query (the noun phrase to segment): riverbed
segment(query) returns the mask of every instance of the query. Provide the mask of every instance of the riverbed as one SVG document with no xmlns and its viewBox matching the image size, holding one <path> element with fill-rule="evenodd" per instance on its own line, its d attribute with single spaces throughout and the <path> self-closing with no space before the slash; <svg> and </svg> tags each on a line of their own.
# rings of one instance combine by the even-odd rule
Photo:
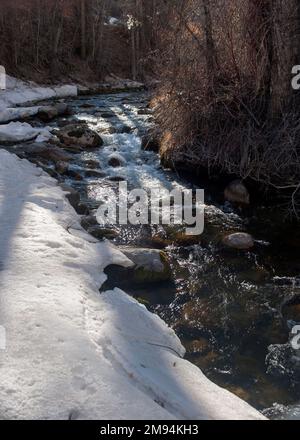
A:
<svg viewBox="0 0 300 440">
<path fill-rule="evenodd" d="M 211 380 L 234 393 L 271 418 L 279 418 L 291 413 L 300 400 L 300 376 L 299 361 L 295 360 L 289 345 L 290 330 L 300 319 L 299 302 L 292 300 L 300 296 L 300 261 L 299 248 L 288 240 L 282 241 L 283 236 L 292 237 L 293 230 L 277 231 L 275 217 L 276 211 L 263 207 L 245 211 L 225 203 L 220 196 L 221 191 L 215 191 L 208 185 L 204 187 L 206 204 L 205 229 L 203 236 L 189 240 L 182 237 L 181 231 L 152 226 L 127 226 L 110 225 L 109 238 L 118 246 L 128 245 L 137 247 L 165 250 L 172 270 L 172 280 L 161 284 L 126 285 L 108 268 L 108 280 L 103 289 L 121 287 L 166 321 L 176 332 L 186 349 L 186 358 L 199 367 Z M 127 181 L 129 189 L 140 188 L 148 190 L 197 189 L 197 180 L 180 177 L 177 173 L 162 167 L 158 154 L 141 148 L 141 138 L 155 123 L 152 112 L 148 107 L 149 98 L 144 91 L 109 95 L 83 96 L 69 101 L 73 115 L 62 117 L 51 124 L 55 128 L 74 122 L 84 121 L 101 136 L 105 144 L 97 150 L 74 154 L 73 175 L 61 178 L 80 193 L 82 203 L 93 215 L 102 202 L 107 187 L 117 192 L 119 181 Z M 250 232 L 255 237 L 255 248 L 249 251 L 230 250 L 220 246 L 220 239 L 224 234 L 238 231 Z M 100 164 L 87 178 L 86 167 L 91 162 Z M 112 156 L 120 161 L 118 166 L 110 166 Z"/>
</svg>

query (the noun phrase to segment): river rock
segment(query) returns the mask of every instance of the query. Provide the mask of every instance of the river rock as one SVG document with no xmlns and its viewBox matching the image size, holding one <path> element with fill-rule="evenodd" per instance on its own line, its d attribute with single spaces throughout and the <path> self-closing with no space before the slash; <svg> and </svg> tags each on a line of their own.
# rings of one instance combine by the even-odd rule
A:
<svg viewBox="0 0 300 440">
<path fill-rule="evenodd" d="M 299 324 L 300 324 L 300 294 L 296 294 L 289 298 L 289 299 L 285 300 L 281 307 L 281 310 L 283 318 L 288 322 L 293 322 Z"/>
<path fill-rule="evenodd" d="M 94 131 L 90 129 L 87 125 L 83 124 L 73 124 L 65 127 L 60 130 L 57 134 L 58 137 L 63 144 L 70 145 L 78 145 L 83 148 L 95 148 L 99 147 L 103 145 L 103 141 L 101 137 Z"/>
<path fill-rule="evenodd" d="M 69 162 L 72 158 L 72 156 L 53 145 L 44 143 L 35 143 L 31 144 L 26 144 L 19 147 L 14 151 L 18 156 L 28 158 L 26 159 L 35 158 L 40 158 L 44 160 L 51 161 L 55 163 L 60 162 Z"/>
<path fill-rule="evenodd" d="M 96 226 L 92 226 L 87 229 L 87 232 L 94 237 L 99 240 L 101 240 L 105 239 L 112 240 L 118 236 L 117 230 L 116 232 L 115 230 L 108 228 L 104 228 L 99 225 L 98 226 L 94 225 Z"/>
<path fill-rule="evenodd" d="M 57 172 L 58 173 L 62 175 L 66 173 L 68 170 L 68 163 L 62 161 L 58 161 L 60 162 L 57 162 L 55 168 Z"/>
<path fill-rule="evenodd" d="M 200 244 L 201 242 L 201 235 L 188 235 L 186 232 L 186 226 L 174 225 L 165 225 L 164 228 L 160 228 L 158 231 L 153 234 L 151 240 L 154 246 L 162 249 L 168 247 L 166 246 L 174 245 L 182 247 L 187 247 Z"/>
<path fill-rule="evenodd" d="M 241 233 L 236 233 L 228 235 L 222 240 L 222 243 L 227 247 L 240 250 L 248 250 L 254 247 L 254 242 L 253 238 L 250 234 L 239 232 Z"/>
<path fill-rule="evenodd" d="M 40 107 L 37 116 L 44 122 L 48 122 L 54 119 L 59 116 L 70 114 L 70 109 L 68 105 L 64 103 L 59 103 L 53 106 L 48 106 Z"/>
<path fill-rule="evenodd" d="M 66 196 L 70 203 L 72 207 L 76 210 L 77 210 L 78 206 L 80 203 L 80 194 L 73 188 L 63 183 L 59 185 L 60 186 L 66 194 Z"/>
<path fill-rule="evenodd" d="M 134 129 L 134 127 L 127 125 L 122 125 L 118 127 L 117 126 L 116 132 L 121 134 L 125 133 L 126 134 L 131 134 Z"/>
<path fill-rule="evenodd" d="M 243 182 L 239 180 L 235 180 L 227 186 L 224 193 L 225 199 L 230 202 L 235 203 L 246 205 L 250 204 L 250 196 L 248 191 Z"/>
<path fill-rule="evenodd" d="M 95 216 L 93 215 L 89 215 L 87 216 L 83 216 L 81 220 L 81 226 L 86 230 L 87 230 L 92 227 L 99 226 L 98 222 Z"/>
<path fill-rule="evenodd" d="M 97 160 L 89 159 L 84 162 L 84 165 L 90 169 L 97 169 L 101 168 L 100 164 Z"/>
<path fill-rule="evenodd" d="M 138 110 L 137 114 L 140 115 L 152 115 L 152 113 L 153 113 L 151 109 L 147 108 L 142 109 Z"/>
<path fill-rule="evenodd" d="M 295 385 L 300 383 L 300 350 L 294 350 L 291 343 L 280 345 L 273 345 L 269 346 L 268 351 L 269 352 L 266 358 L 267 373 L 278 378 L 282 379 L 289 380 L 291 384 Z"/>
<path fill-rule="evenodd" d="M 105 177 L 105 173 L 101 171 L 93 169 L 88 169 L 86 170 L 85 171 L 85 177 L 90 178 L 101 178 Z"/>
<path fill-rule="evenodd" d="M 112 176 L 108 177 L 108 180 L 111 182 L 117 183 L 122 182 L 126 180 L 123 176 Z"/>
<path fill-rule="evenodd" d="M 112 112 L 104 112 L 100 113 L 102 118 L 107 119 L 109 119 L 115 117 L 115 114 Z"/>
<path fill-rule="evenodd" d="M 167 256 L 164 252 L 154 249 L 147 249 L 137 248 L 125 247 L 120 249 L 135 265 L 133 272 L 133 281 L 139 284 L 146 283 L 150 283 L 161 282 L 170 280 L 171 276 L 171 271 Z"/>
<path fill-rule="evenodd" d="M 108 159 L 108 165 L 115 168 L 121 167 L 125 165 L 126 161 L 124 157 L 119 154 L 115 153 L 111 155 L 110 156 Z"/>
<path fill-rule="evenodd" d="M 65 173 L 66 175 L 74 180 L 78 181 L 82 181 L 83 180 L 83 176 L 80 173 L 80 172 L 75 169 L 68 168 Z"/>
</svg>

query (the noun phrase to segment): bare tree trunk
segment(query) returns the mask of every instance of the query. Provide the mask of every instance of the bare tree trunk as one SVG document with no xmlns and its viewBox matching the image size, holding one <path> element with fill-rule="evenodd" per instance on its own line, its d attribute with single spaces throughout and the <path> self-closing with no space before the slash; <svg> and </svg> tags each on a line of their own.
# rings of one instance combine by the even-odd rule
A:
<svg viewBox="0 0 300 440">
<path fill-rule="evenodd" d="M 132 55 L 132 76 L 133 80 L 136 80 L 137 78 L 137 71 L 136 52 L 136 31 L 134 26 L 131 31 L 131 37 Z"/>
<path fill-rule="evenodd" d="M 213 79 L 215 75 L 215 71 L 217 63 L 216 53 L 214 41 L 213 36 L 212 26 L 212 22 L 210 8 L 210 4 L 209 0 L 203 0 L 204 19 L 205 23 L 206 48 L 206 56 L 207 66 L 208 78 Z"/>
<path fill-rule="evenodd" d="M 82 59 L 86 59 L 87 52 L 86 47 L 86 0 L 81 0 L 81 55 Z"/>
<path fill-rule="evenodd" d="M 299 64 L 299 51 L 300 47 L 299 40 L 299 26 L 298 19 L 299 7 L 298 0 L 272 0 L 272 17 L 273 19 L 272 26 L 274 46 L 274 53 L 272 67 L 271 101 L 270 112 L 272 117 L 276 117 L 286 110 L 292 97 L 291 76 L 291 71 L 294 64 Z"/>
</svg>

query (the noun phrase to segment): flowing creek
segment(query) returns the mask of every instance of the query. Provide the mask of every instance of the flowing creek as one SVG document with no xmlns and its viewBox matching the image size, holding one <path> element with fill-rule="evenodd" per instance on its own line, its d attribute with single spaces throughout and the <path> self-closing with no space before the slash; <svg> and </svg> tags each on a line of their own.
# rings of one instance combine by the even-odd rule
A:
<svg viewBox="0 0 300 440">
<path fill-rule="evenodd" d="M 300 257 L 297 247 L 284 246 L 273 224 L 275 220 L 272 213 L 265 209 L 245 214 L 224 203 L 208 186 L 206 190 L 206 223 L 204 235 L 193 242 L 180 238 L 177 245 L 172 244 L 177 231 L 170 233 L 161 227 L 139 226 L 114 226 L 110 236 L 116 245 L 127 245 L 145 248 L 165 249 L 171 265 L 174 280 L 156 285 L 123 286 L 118 277 L 108 270 L 109 278 L 104 288 L 121 287 L 166 321 L 176 332 L 186 349 L 186 358 L 199 367 L 211 380 L 231 391 L 271 417 L 290 417 L 300 400 L 300 370 L 288 342 L 292 324 L 300 320 Z M 69 102 L 74 114 L 67 118 L 61 118 L 52 125 L 61 125 L 74 121 L 84 121 L 104 139 L 104 146 L 95 151 L 76 154 L 73 166 L 74 178 L 65 177 L 65 182 L 80 192 L 82 201 L 92 213 L 103 200 L 104 191 L 108 188 L 117 189 L 119 180 L 126 180 L 130 189 L 135 188 L 154 189 L 195 188 L 195 184 L 177 176 L 174 172 L 162 169 L 157 153 L 141 150 L 141 137 L 154 123 L 151 113 L 147 108 L 148 96 L 142 92 L 80 97 Z M 223 233 L 242 230 L 252 233 L 257 241 L 253 252 L 244 252 L 224 249 L 218 245 L 218 239 Z M 84 170 L 91 161 L 99 161 L 101 168 L 88 177 Z M 112 155 L 121 161 L 121 167 L 108 166 Z M 291 238 L 294 231 L 284 231 L 285 235 Z M 282 306 L 286 300 L 290 300 L 290 306 Z M 76 177 L 76 173 L 84 179 Z"/>
</svg>

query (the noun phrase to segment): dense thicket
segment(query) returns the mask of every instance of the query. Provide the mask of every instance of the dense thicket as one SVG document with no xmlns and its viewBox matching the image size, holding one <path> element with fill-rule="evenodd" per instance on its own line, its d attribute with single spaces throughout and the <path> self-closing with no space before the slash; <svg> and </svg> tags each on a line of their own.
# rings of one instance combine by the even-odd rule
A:
<svg viewBox="0 0 300 440">
<path fill-rule="evenodd" d="M 170 3 L 169 26 L 164 30 L 162 50 L 160 58 L 161 72 L 161 84 L 158 94 L 159 119 L 164 132 L 163 153 L 168 162 L 196 169 L 204 168 L 238 176 L 258 182 L 268 189 L 277 189 L 282 197 L 282 202 L 292 214 L 300 215 L 300 126 L 298 100 L 298 93 L 293 90 L 291 84 L 293 65 L 300 64 L 300 8 L 298 0 L 178 0 Z"/>
</svg>

